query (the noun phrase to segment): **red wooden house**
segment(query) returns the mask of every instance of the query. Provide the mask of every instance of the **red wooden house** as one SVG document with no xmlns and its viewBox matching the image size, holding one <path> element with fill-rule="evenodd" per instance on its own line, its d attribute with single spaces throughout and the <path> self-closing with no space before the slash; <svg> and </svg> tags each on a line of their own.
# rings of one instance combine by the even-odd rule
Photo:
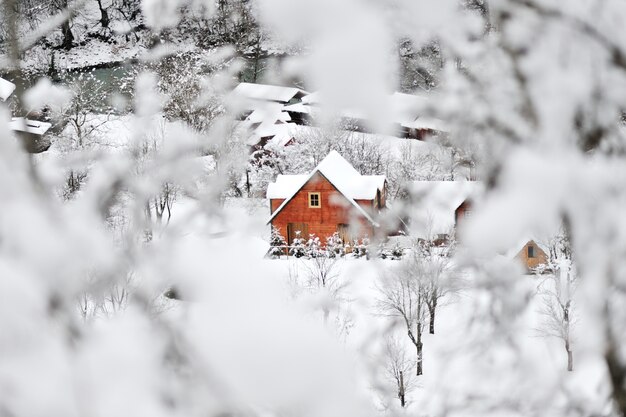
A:
<svg viewBox="0 0 626 417">
<path fill-rule="evenodd" d="M 267 194 L 270 204 L 271 216 L 268 223 L 278 228 L 281 234 L 286 237 L 288 244 L 292 244 L 297 232 L 306 239 L 309 234 L 314 234 L 323 240 L 337 231 L 345 243 L 358 238 L 378 236 L 380 228 L 376 220 L 380 211 L 386 207 L 386 176 L 361 175 L 337 151 L 331 151 L 312 172 L 306 175 L 279 175 L 274 183 L 269 184 Z"/>
</svg>

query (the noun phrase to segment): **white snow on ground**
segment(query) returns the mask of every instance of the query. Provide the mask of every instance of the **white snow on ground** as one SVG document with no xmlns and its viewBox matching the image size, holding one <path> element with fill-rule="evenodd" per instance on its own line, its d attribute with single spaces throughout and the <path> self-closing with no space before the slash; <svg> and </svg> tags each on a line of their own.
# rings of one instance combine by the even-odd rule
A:
<svg viewBox="0 0 626 417">
<path fill-rule="evenodd" d="M 312 290 L 306 284 L 308 276 L 314 268 L 311 260 L 288 257 L 261 260 L 267 251 L 269 232 L 263 223 L 269 209 L 265 199 L 232 198 L 223 204 L 233 215 L 229 216 L 223 230 L 230 230 L 228 234 L 212 233 L 199 223 L 177 223 L 193 210 L 194 202 L 187 201 L 176 208 L 172 225 L 185 233 L 191 245 L 206 239 L 214 246 L 233 253 L 238 263 L 261 262 L 263 272 L 258 274 L 258 286 L 268 288 L 280 287 L 285 301 L 300 309 L 304 308 L 304 314 L 323 325 L 322 307 L 330 305 L 331 311 L 328 322 L 324 326 L 330 337 L 338 339 L 357 368 L 359 377 L 354 383 L 371 396 L 372 403 L 379 409 L 398 408 L 394 383 L 385 379 L 380 361 L 387 336 L 394 336 L 401 343 L 409 359 L 413 358 L 415 349 L 408 337 L 402 321 L 382 313 L 378 305 L 381 276 L 400 265 L 400 261 L 346 257 L 339 260 L 333 270 L 341 287 L 334 298 L 321 291 Z M 429 396 L 437 387 L 476 383 L 488 369 L 475 369 L 475 356 L 481 349 L 480 341 L 470 344 L 475 334 L 474 327 L 486 324 L 467 321 L 481 308 L 491 312 L 493 300 L 485 299 L 478 285 L 474 290 L 463 289 L 444 298 L 438 308 L 435 335 L 430 335 L 426 326 L 424 337 L 424 375 L 417 377 L 415 386 L 407 395 L 409 402 L 406 414 L 418 413 L 423 403 L 436 404 L 441 398 Z M 533 369 L 527 383 L 530 387 L 538 381 L 564 371 L 566 364 L 566 356 L 561 341 L 539 335 L 542 317 L 540 313 L 541 299 L 537 292 L 537 287 L 544 284 L 545 277 L 519 274 L 513 286 L 520 293 L 534 297 L 530 309 L 523 315 L 514 335 L 523 340 L 524 357 L 542 357 L 541 368 Z M 574 373 L 568 383 L 568 390 L 585 398 L 594 398 L 594 393 L 589 391 L 589 380 L 596 381 L 601 376 L 591 371 L 584 352 L 576 352 L 580 370 Z M 186 314 L 199 306 L 183 301 L 175 304 L 172 314 Z M 506 341 L 490 340 L 505 360 L 508 355 Z M 248 236 L 246 245 L 235 245 L 237 236 Z M 527 387 L 509 387 L 503 377 L 502 389 L 519 389 L 521 393 Z M 465 280 L 476 279 L 469 274 L 463 274 Z M 442 391 L 436 394 L 443 397 L 448 394 Z M 375 380 L 383 385 L 372 385 Z"/>
<path fill-rule="evenodd" d="M 146 48 L 140 44 L 136 44 L 129 46 L 119 46 L 95 39 L 91 39 L 86 45 L 75 47 L 68 51 L 58 52 L 56 56 L 56 60 L 55 64 L 60 68 L 67 69 L 71 69 L 95 66 L 103 64 L 121 62 L 137 58 Z"/>
<path fill-rule="evenodd" d="M 415 350 L 406 334 L 406 330 L 402 322 L 384 315 L 377 306 L 379 278 L 386 271 L 399 265 L 399 261 L 354 259 L 348 258 L 337 263 L 338 278 L 345 286 L 339 294 L 340 299 L 335 305 L 327 325 L 330 332 L 343 341 L 346 350 L 360 366 L 361 379 L 358 383 L 371 391 L 372 399 L 378 407 L 395 406 L 397 401 L 392 381 L 386 381 L 378 376 L 387 386 L 374 388 L 371 384 L 371 367 L 376 368 L 375 358 L 381 355 L 385 335 L 394 335 L 403 344 L 409 359 Z M 450 372 L 447 360 L 450 351 L 462 335 L 470 332 L 464 316 L 478 301 L 472 293 L 462 293 L 444 299 L 438 311 L 435 335 L 429 335 L 427 329 L 424 338 L 424 375 L 417 378 L 417 387 L 408 394 L 409 402 L 408 412 L 419 412 L 418 403 L 431 400 L 420 395 L 444 378 L 440 373 Z M 321 305 L 327 301 L 320 294 L 310 293 L 303 287 L 311 260 L 291 258 L 278 260 L 266 260 L 267 265 L 273 272 L 270 276 L 284 287 L 285 297 L 295 297 L 309 307 L 311 316 L 315 319 L 322 321 Z M 539 324 L 540 317 L 536 311 L 528 315 L 523 332 L 528 342 L 525 349 L 547 359 L 542 364 L 553 373 L 565 368 L 564 350 L 558 341 L 538 336 L 536 330 Z M 466 355 L 456 353 L 454 366 L 457 372 L 465 367 L 471 367 L 472 354 L 469 350 Z M 523 284 L 531 290 L 540 282 L 539 278 L 529 276 L 519 278 L 528 281 Z M 387 392 L 381 392 L 379 388 L 387 388 Z M 536 299 L 535 308 L 540 301 Z"/>
</svg>

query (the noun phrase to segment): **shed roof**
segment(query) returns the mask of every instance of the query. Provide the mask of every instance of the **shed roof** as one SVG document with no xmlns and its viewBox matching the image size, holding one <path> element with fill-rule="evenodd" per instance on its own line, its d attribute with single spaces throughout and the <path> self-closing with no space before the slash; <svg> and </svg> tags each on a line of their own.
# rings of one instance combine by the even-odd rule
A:
<svg viewBox="0 0 626 417">
<path fill-rule="evenodd" d="M 287 103 L 293 98 L 299 95 L 304 95 L 308 94 L 307 92 L 298 88 L 262 84 L 246 83 L 245 82 L 239 84 L 233 91 L 235 94 L 245 98 L 256 100 L 274 101 L 278 102 Z"/>
<path fill-rule="evenodd" d="M 13 118 L 9 124 L 10 129 L 16 131 L 20 131 L 33 134 L 41 135 L 45 134 L 52 125 L 50 123 L 27 119 L 20 117 L 16 117 L 18 118 Z"/>
<path fill-rule="evenodd" d="M 363 176 L 347 161 L 337 152 L 332 150 L 309 175 L 279 175 L 276 181 L 268 186 L 267 197 L 274 199 L 286 199 L 269 218 L 268 223 L 279 213 L 298 192 L 316 173 L 320 173 L 343 195 L 347 198 L 352 205 L 356 207 L 359 212 L 373 224 L 377 225 L 365 210 L 355 201 L 360 199 L 371 200 L 375 198 L 378 190 L 382 190 L 387 177 L 380 175 Z"/>
<path fill-rule="evenodd" d="M 424 95 L 407 94 L 398 92 L 395 92 L 387 96 L 386 103 L 389 107 L 389 122 L 396 123 L 408 128 L 447 131 L 447 126 L 443 121 L 435 118 L 424 116 L 424 114 L 429 98 Z M 298 103 L 285 107 L 285 111 L 310 114 L 315 115 L 319 110 L 318 105 L 323 105 L 324 101 L 323 95 L 319 92 L 315 92 L 302 97 L 302 103 Z M 367 114 L 362 108 L 345 108 L 340 110 L 341 116 L 350 118 L 363 119 L 367 118 Z"/>
<path fill-rule="evenodd" d="M 408 188 L 415 205 L 411 217 L 412 231 L 421 237 L 430 237 L 434 235 L 448 233 L 452 230 L 455 224 L 455 211 L 463 202 L 477 194 L 483 186 L 480 182 L 472 181 L 417 181 L 411 183 Z"/>
<path fill-rule="evenodd" d="M 6 101 L 11 95 L 14 91 L 16 87 L 17 86 L 13 83 L 9 81 L 2 78 L 0 78 L 0 98 L 2 101 Z"/>
</svg>

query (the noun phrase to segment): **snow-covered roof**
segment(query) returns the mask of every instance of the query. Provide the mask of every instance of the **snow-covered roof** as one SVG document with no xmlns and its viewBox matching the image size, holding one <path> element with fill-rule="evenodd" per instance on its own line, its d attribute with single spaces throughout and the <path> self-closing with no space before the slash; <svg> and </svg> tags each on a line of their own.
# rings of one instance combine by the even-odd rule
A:
<svg viewBox="0 0 626 417">
<path fill-rule="evenodd" d="M 390 109 L 389 115 L 390 119 L 389 122 L 400 124 L 402 126 L 415 129 L 423 129 L 443 131 L 447 130 L 445 123 L 441 120 L 423 115 L 428 103 L 428 97 L 421 95 L 408 94 L 395 92 L 387 96 L 385 105 L 388 105 Z M 301 103 L 296 103 L 285 107 L 284 110 L 292 112 L 310 114 L 316 113 L 319 109 L 316 105 L 321 105 L 325 102 L 320 92 L 314 92 L 301 98 Z M 367 112 L 360 108 L 345 108 L 340 110 L 341 116 L 346 118 L 363 119 L 367 119 Z"/>
<path fill-rule="evenodd" d="M 266 121 L 270 121 L 274 123 L 278 121 L 286 122 L 291 120 L 291 118 L 287 112 L 283 111 L 283 106 L 278 103 L 264 103 L 264 105 L 260 106 L 252 111 L 245 119 L 251 123 L 260 123 Z"/>
<path fill-rule="evenodd" d="M 288 122 L 292 119 L 288 113 L 283 111 L 283 105 L 279 103 L 264 103 L 247 116 L 243 124 L 249 131 L 249 136 L 245 143 L 252 145 L 256 145 L 263 138 L 280 136 L 286 144 L 289 140 L 283 138 L 288 136 Z"/>
<path fill-rule="evenodd" d="M 265 121 L 256 127 L 246 141 L 247 144 L 251 146 L 258 144 L 262 138 L 270 138 L 265 145 L 270 144 L 274 146 L 286 146 L 295 136 L 290 132 L 296 125 L 292 123 L 286 123 L 279 121 L 273 123 L 269 121 Z"/>
<path fill-rule="evenodd" d="M 410 183 L 409 192 L 414 203 L 411 215 L 411 222 L 412 232 L 421 237 L 432 237 L 438 234 L 448 233 L 455 227 L 455 211 L 463 202 L 479 193 L 482 187 L 481 183 L 474 181 L 418 181 Z"/>
<path fill-rule="evenodd" d="M 279 175 L 275 183 L 268 185 L 267 198 L 286 199 L 276 210 L 269 219 L 268 223 L 279 213 L 298 192 L 317 172 L 323 175 L 340 193 L 346 197 L 357 210 L 361 214 L 371 222 L 376 225 L 374 221 L 369 215 L 355 200 L 371 200 L 375 198 L 378 190 L 383 190 L 386 179 L 384 175 L 362 175 L 347 161 L 337 152 L 333 150 L 327 155 L 309 175 L 297 175 L 291 176 Z"/>
<path fill-rule="evenodd" d="M 534 242 L 537 247 L 538 247 L 548 255 L 549 250 L 548 246 L 545 244 L 544 240 L 538 238 L 534 236 L 526 236 L 516 241 L 518 242 L 506 251 L 505 256 L 510 259 L 516 257 L 530 242 Z"/>
<path fill-rule="evenodd" d="M 293 124 L 278 125 L 285 127 L 275 134 L 266 144 L 276 147 L 283 147 L 288 145 L 290 141 L 295 137 L 290 133 L 290 129 Z"/>
<path fill-rule="evenodd" d="M 318 110 L 317 108 L 312 105 L 308 104 L 300 103 L 295 103 L 290 105 L 284 106 L 284 111 L 289 112 L 308 114 L 312 114 L 317 112 Z"/>
<path fill-rule="evenodd" d="M 425 106 L 427 101 L 425 97 L 395 92 L 390 97 L 391 111 L 396 122 L 401 123 L 409 123 L 413 121 L 418 117 Z"/>
<path fill-rule="evenodd" d="M 302 103 L 309 104 L 320 104 L 321 102 L 321 96 L 319 92 L 314 92 L 306 95 L 301 99 Z"/>
<path fill-rule="evenodd" d="M 413 129 L 422 129 L 440 131 L 444 132 L 448 130 L 448 128 L 445 122 L 439 119 L 426 117 L 418 117 L 417 119 L 411 122 L 400 122 L 401 126 Z"/>
<path fill-rule="evenodd" d="M 278 175 L 275 182 L 269 184 L 267 189 L 266 196 L 269 199 L 285 199 L 292 195 L 295 189 L 297 191 L 306 181 L 310 176 L 306 174 L 304 175 Z"/>
<path fill-rule="evenodd" d="M 17 86 L 13 83 L 9 81 L 2 78 L 0 78 L 0 98 L 2 101 L 6 101 L 14 91 L 16 87 Z"/>
<path fill-rule="evenodd" d="M 233 93 L 239 96 L 250 99 L 257 100 L 273 101 L 285 103 L 289 102 L 293 98 L 299 95 L 304 95 L 308 92 L 297 88 L 262 84 L 244 83 L 240 83 L 233 91 Z"/>
<path fill-rule="evenodd" d="M 50 123 L 32 120 L 27 119 L 20 117 L 18 118 L 13 118 L 9 125 L 10 129 L 16 131 L 20 131 L 33 134 L 42 135 L 46 133 L 51 126 Z"/>
</svg>

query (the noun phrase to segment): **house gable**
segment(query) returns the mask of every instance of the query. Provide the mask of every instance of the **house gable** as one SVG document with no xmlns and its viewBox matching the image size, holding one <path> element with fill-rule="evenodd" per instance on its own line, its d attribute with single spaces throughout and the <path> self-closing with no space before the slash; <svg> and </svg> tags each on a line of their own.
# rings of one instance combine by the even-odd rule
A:
<svg viewBox="0 0 626 417">
<path fill-rule="evenodd" d="M 322 175 L 334 188 L 339 194 L 343 195 L 352 206 L 366 219 L 372 224 L 377 227 L 379 226 L 361 204 L 357 203 L 356 199 L 370 201 L 376 199 L 379 189 L 376 184 L 383 181 L 383 189 L 386 182 L 385 176 L 362 176 L 346 161 L 335 151 L 331 151 L 327 157 L 321 162 L 311 174 L 305 177 L 299 176 L 286 176 L 293 177 L 297 185 L 291 184 L 287 187 L 294 190 L 287 195 L 274 189 L 273 184 L 268 185 L 268 196 L 270 199 L 280 197 L 284 198 L 283 203 L 273 211 L 267 223 L 271 223 L 274 218 L 303 188 L 307 183 L 317 175 Z M 369 208 L 372 205 L 368 203 L 365 207 Z M 364 193 L 371 196 L 366 198 Z"/>
<path fill-rule="evenodd" d="M 359 210 L 355 209 L 354 203 L 337 189 L 323 174 L 316 172 L 296 193 L 291 199 L 285 201 L 280 210 L 275 212 L 273 218 L 270 220 L 271 224 L 287 235 L 290 233 L 289 228 L 297 226 L 305 233 L 312 233 L 323 238 L 329 236 L 346 228 L 354 229 L 355 236 L 372 236 L 374 224 L 369 218 L 363 215 L 363 207 Z M 309 200 L 311 193 L 319 196 L 320 207 L 311 207 Z M 373 201 L 368 201 L 370 207 Z M 276 205 L 273 201 L 272 206 Z"/>
<path fill-rule="evenodd" d="M 292 217 L 304 222 L 322 222 L 333 217 L 344 219 L 357 218 L 361 218 L 375 224 L 369 215 L 364 212 L 364 208 L 359 204 L 345 195 L 320 172 L 315 172 L 299 189 L 290 199 L 282 200 L 282 202 L 278 207 L 274 208 L 279 200 L 272 200 L 273 218 L 269 221 L 272 222 L 278 217 Z M 310 210 L 309 203 L 309 193 L 320 193 L 321 210 Z M 359 200 L 368 206 L 372 206 L 372 201 L 366 200 Z M 359 210 L 355 210 L 355 205 L 357 205 Z M 333 214 L 329 213 L 332 210 Z"/>
<path fill-rule="evenodd" d="M 532 271 L 536 268 L 547 263 L 547 255 L 545 251 L 533 240 L 529 240 L 519 251 L 515 256 L 516 259 L 519 259 L 528 271 Z"/>
</svg>

